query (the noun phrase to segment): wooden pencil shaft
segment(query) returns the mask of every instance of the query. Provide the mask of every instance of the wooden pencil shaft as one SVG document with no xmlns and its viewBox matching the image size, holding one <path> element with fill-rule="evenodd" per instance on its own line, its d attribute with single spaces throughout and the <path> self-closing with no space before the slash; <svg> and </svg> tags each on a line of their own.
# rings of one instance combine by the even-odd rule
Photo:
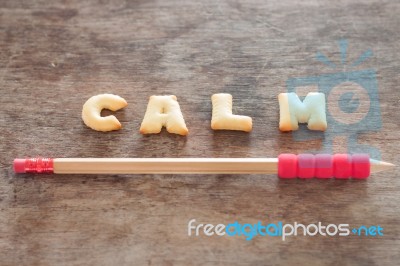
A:
<svg viewBox="0 0 400 266">
<path fill-rule="evenodd" d="M 278 171 L 278 158 L 56 158 L 54 161 L 54 173 L 61 174 L 276 174 Z"/>
</svg>

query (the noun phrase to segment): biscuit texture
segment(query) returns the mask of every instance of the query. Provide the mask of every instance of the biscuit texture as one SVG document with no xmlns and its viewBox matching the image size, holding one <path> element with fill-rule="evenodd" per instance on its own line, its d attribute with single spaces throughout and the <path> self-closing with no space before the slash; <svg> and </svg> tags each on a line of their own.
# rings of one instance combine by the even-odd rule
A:
<svg viewBox="0 0 400 266">
<path fill-rule="evenodd" d="M 97 131 L 109 131 L 118 130 L 122 127 L 121 124 L 116 117 L 112 115 L 104 117 L 101 116 L 102 109 L 108 109 L 112 111 L 116 111 L 123 108 L 127 106 L 127 102 L 121 97 L 113 94 L 101 94 L 92 97 L 87 100 L 83 106 L 82 113 L 82 118 L 85 124 L 89 127 Z"/>
<path fill-rule="evenodd" d="M 252 130 L 252 118 L 247 116 L 235 115 L 232 114 L 232 106 L 233 102 L 231 94 L 223 93 L 218 93 L 220 94 L 215 94 L 211 97 L 213 109 L 212 108 L 212 113 L 211 128 L 214 130 L 235 130 L 249 132 Z"/>
<path fill-rule="evenodd" d="M 322 93 L 312 92 L 308 93 L 303 102 L 300 99 L 295 93 L 282 93 L 278 95 L 278 99 L 280 108 L 280 116 L 279 129 L 282 131 L 293 131 L 298 129 L 298 123 L 308 123 L 307 127 L 311 130 L 324 131 L 327 129 L 325 94 Z"/>
<path fill-rule="evenodd" d="M 175 95 L 164 95 L 158 96 L 154 95 L 150 97 L 146 112 L 141 125 L 140 129 L 140 133 L 145 134 L 155 134 L 161 132 L 162 127 L 166 127 L 166 130 L 171 133 L 182 135 L 187 135 L 189 131 L 188 130 L 185 123 L 179 104 Z"/>
</svg>

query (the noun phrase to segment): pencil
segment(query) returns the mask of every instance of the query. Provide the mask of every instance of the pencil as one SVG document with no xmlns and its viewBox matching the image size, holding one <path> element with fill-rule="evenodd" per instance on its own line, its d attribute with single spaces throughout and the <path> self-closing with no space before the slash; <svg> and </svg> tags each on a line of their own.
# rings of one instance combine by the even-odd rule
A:
<svg viewBox="0 0 400 266">
<path fill-rule="evenodd" d="M 277 158 L 53 158 L 35 158 L 15 159 L 13 164 L 15 173 L 43 173 L 66 174 L 277 174 L 282 178 L 309 178 L 313 177 L 322 178 L 350 178 L 350 177 L 362 179 L 367 178 L 370 174 L 388 170 L 395 165 L 386 162 L 370 159 L 368 155 L 362 154 L 355 154 L 351 155 L 343 154 L 337 154 L 333 155 L 325 154 L 302 154 L 298 155 L 290 154 L 282 154 Z"/>
</svg>

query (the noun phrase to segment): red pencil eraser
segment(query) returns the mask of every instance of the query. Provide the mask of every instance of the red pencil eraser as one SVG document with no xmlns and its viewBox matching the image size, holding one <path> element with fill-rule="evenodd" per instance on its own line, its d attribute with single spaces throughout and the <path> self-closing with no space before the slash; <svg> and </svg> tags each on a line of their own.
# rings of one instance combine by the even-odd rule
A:
<svg viewBox="0 0 400 266">
<path fill-rule="evenodd" d="M 26 159 L 14 159 L 13 166 L 15 174 L 16 173 L 26 173 L 26 170 L 25 165 Z"/>
</svg>

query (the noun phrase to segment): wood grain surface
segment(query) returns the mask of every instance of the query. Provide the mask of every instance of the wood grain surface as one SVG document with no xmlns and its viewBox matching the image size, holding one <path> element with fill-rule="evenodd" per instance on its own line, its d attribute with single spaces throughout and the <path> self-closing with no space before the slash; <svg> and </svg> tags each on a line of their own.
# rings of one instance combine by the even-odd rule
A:
<svg viewBox="0 0 400 266">
<path fill-rule="evenodd" d="M 0 0 L 0 7 L 0 176 L 0 265 L 396 265 L 400 259 L 399 168 L 375 175 L 366 181 L 316 180 L 280 180 L 270 175 L 14 175 L 11 166 L 13 158 L 38 155 L 54 157 L 274 157 L 283 152 L 297 153 L 321 149 L 323 140 L 296 141 L 291 133 L 279 133 L 277 93 L 285 92 L 288 78 L 314 76 L 351 70 L 342 66 L 337 40 L 348 39 L 348 61 L 352 62 L 364 51 L 372 49 L 373 56 L 352 70 L 376 69 L 382 126 L 378 131 L 360 134 L 358 141 L 379 149 L 383 160 L 399 165 L 400 137 L 399 45 L 400 5 L 398 1 L 378 0 L 230 1 L 226 0 L 184 1 L 94 1 Z M 194 218 L 199 223 L 255 223 L 259 221 L 293 223 L 347 223 L 351 225 L 379 225 L 384 228 L 384 236 L 289 237 L 285 242 L 278 237 L 258 237 L 248 242 L 243 237 L 187 236 L 187 223 Z M 163 132 L 158 135 L 140 135 L 139 130 L 149 96 L 154 94 L 173 94 L 177 96 L 190 134 L 184 137 Z M 83 103 L 90 97 L 102 93 L 115 93 L 126 99 L 129 107 L 115 113 L 124 126 L 121 131 L 107 133 L 96 132 L 86 127 L 80 117 Z M 220 92 L 232 93 L 234 99 L 234 113 L 253 117 L 252 133 L 210 130 L 211 94 Z M 318 51 L 328 56 L 338 67 L 333 70 L 314 59 Z M 346 152 L 347 136 L 334 138 L 334 152 Z"/>
</svg>

